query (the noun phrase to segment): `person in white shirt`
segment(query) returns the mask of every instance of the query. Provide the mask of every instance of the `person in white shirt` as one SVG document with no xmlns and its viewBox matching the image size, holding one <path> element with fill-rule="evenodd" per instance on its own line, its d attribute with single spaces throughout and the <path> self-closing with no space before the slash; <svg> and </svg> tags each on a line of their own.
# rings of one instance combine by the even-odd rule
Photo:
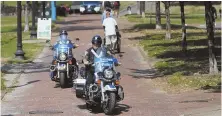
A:
<svg viewBox="0 0 222 116">
<path fill-rule="evenodd" d="M 110 45 L 111 49 L 114 49 L 117 39 L 117 36 L 121 37 L 120 32 L 119 34 L 117 23 L 115 19 L 111 17 L 110 16 L 110 12 L 107 12 L 106 15 L 106 20 L 105 18 L 103 22 L 103 26 L 105 33 L 104 31 L 105 35 L 105 44 L 108 48 Z"/>
</svg>

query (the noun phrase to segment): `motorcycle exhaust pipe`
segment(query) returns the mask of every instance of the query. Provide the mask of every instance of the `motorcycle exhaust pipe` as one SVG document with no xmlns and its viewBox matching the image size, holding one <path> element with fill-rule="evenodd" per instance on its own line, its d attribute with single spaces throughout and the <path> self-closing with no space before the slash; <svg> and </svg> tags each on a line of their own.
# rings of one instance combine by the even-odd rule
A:
<svg viewBox="0 0 222 116">
<path fill-rule="evenodd" d="M 56 68 L 55 65 L 51 65 L 50 67 L 50 71 L 53 71 L 51 72 L 55 71 Z"/>
<path fill-rule="evenodd" d="M 95 84 L 94 84 L 90 86 L 90 92 L 93 92 L 94 93 L 98 91 L 99 89 L 97 85 Z"/>
</svg>

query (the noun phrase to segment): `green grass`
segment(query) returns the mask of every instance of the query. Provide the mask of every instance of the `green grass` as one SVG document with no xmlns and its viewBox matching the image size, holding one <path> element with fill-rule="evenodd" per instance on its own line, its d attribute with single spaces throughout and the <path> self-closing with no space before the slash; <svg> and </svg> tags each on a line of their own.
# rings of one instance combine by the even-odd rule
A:
<svg viewBox="0 0 222 116">
<path fill-rule="evenodd" d="M 17 30 L 17 17 L 13 16 L 8 16 L 1 18 L 1 33 L 14 32 L 18 31 Z M 23 16 L 22 19 L 22 31 L 24 30 L 25 20 Z M 57 17 L 57 21 L 61 21 L 64 20 L 64 17 L 58 16 Z M 29 19 L 29 24 L 30 28 L 28 29 L 31 29 L 32 21 L 30 16 Z M 52 24 L 52 29 L 56 27 L 55 23 L 53 21 Z"/>
<path fill-rule="evenodd" d="M 138 22 L 144 24 L 155 24 L 156 22 L 155 15 L 146 14 L 146 18 L 141 18 L 141 16 L 135 15 L 128 15 L 127 17 L 129 21 L 134 22 Z M 204 15 L 196 14 L 188 14 L 190 15 L 186 15 L 186 19 L 185 20 L 186 24 L 189 24 L 187 25 L 192 24 L 190 25 L 195 24 L 203 24 L 207 23 L 205 21 L 205 17 Z M 171 24 L 174 24 L 181 25 L 181 21 L 180 14 L 171 14 L 170 18 Z M 166 24 L 166 19 L 165 15 L 162 15 L 161 18 L 161 24 Z M 220 22 L 222 21 L 218 18 L 217 17 L 216 22 Z"/>
<path fill-rule="evenodd" d="M 17 25 L 17 16 L 4 16 L 6 17 L 2 17 L 1 20 L 1 26 L 6 26 L 13 25 Z M 23 15 L 22 20 L 23 25 L 25 22 L 25 18 Z M 31 15 L 29 18 L 29 23 L 33 22 L 32 21 Z"/>
<path fill-rule="evenodd" d="M 1 72 L 1 90 L 5 90 L 6 88 L 5 81 L 6 81 L 3 77 L 4 75 L 5 74 Z"/>
<path fill-rule="evenodd" d="M 42 50 L 43 46 L 43 44 L 35 43 L 23 43 L 23 50 L 25 53 L 25 60 L 23 61 L 16 61 L 14 58 L 16 50 L 17 40 L 17 32 L 16 17 L 3 17 L 2 19 L 3 25 L 1 28 L 1 59 L 3 59 L 2 62 L 13 63 L 20 63 L 29 62 L 33 60 L 33 59 L 36 55 L 38 53 Z M 22 40 L 25 40 L 30 39 L 30 32 L 22 32 L 22 36 Z M 24 30 L 24 24 L 22 24 L 22 31 Z M 30 24 L 31 26 L 31 23 Z"/>
<path fill-rule="evenodd" d="M 126 7 L 137 4 L 137 2 L 135 1 L 120 1 L 120 6 L 121 4 L 120 9 L 120 11 L 126 9 L 128 8 Z"/>
<path fill-rule="evenodd" d="M 70 7 L 72 5 L 72 1 L 56 1 L 56 5 L 59 6 L 62 4 L 68 5 Z"/>
<path fill-rule="evenodd" d="M 13 62 L 18 62 L 15 60 L 13 60 L 15 55 L 14 54 L 16 51 L 17 40 L 17 36 L 15 32 L 9 32 L 11 33 L 7 32 L 9 33 L 2 33 L 1 42 L 1 48 L 2 46 L 1 51 L 2 49 L 1 54 L 2 52 L 1 56 L 2 58 L 7 59 L 7 61 L 12 63 Z M 22 62 L 29 61 L 33 60 L 33 59 L 36 55 L 38 53 L 42 50 L 43 46 L 43 44 L 31 43 L 23 43 L 23 49 L 25 53 L 25 61 Z M 29 39 L 30 36 L 29 33 L 23 33 L 23 40 L 25 39 Z"/>
<path fill-rule="evenodd" d="M 148 54 L 150 57 L 154 57 L 163 60 L 161 61 L 156 63 L 155 66 L 160 72 L 166 75 L 172 74 L 178 72 L 182 72 L 185 74 L 191 74 L 195 73 L 199 71 L 202 73 L 207 73 L 208 71 L 208 53 L 206 36 L 206 32 L 205 30 L 197 29 L 187 29 L 187 40 L 188 44 L 187 51 L 187 56 L 184 56 L 184 53 L 180 50 L 182 50 L 181 45 L 181 31 L 180 29 L 174 30 L 172 32 L 172 39 L 170 40 L 166 40 L 165 37 L 165 31 L 163 30 L 159 31 L 153 30 L 150 29 L 143 32 L 147 35 L 140 42 L 140 44 Z M 217 46 L 220 47 L 220 31 L 216 31 L 216 36 L 218 37 L 216 40 Z M 220 49 L 217 49 L 217 57 L 220 57 Z M 220 62 L 219 58 L 218 59 Z"/>
<path fill-rule="evenodd" d="M 195 77 L 196 74 L 204 75 L 209 73 L 209 59 L 207 41 L 207 37 L 206 30 L 196 28 L 191 26 L 187 28 L 187 41 L 188 45 L 186 54 L 182 52 L 181 41 L 182 35 L 181 30 L 181 26 L 178 21 L 173 22 L 171 32 L 171 39 L 166 41 L 165 36 L 165 25 L 162 25 L 164 30 L 155 30 L 155 21 L 151 24 L 147 23 L 148 19 L 134 18 L 137 16 L 127 16 L 129 21 L 138 23 L 131 29 L 125 31 L 133 32 L 138 31 L 146 36 L 142 37 L 130 38 L 135 40 L 139 40 L 139 45 L 143 47 L 144 51 L 147 52 L 148 56 L 153 58 L 158 59 L 154 66 L 158 71 L 160 73 L 167 77 L 159 80 L 168 84 L 166 85 L 174 86 L 178 90 L 182 85 L 181 89 L 193 88 L 197 88 L 202 87 L 207 85 L 212 86 L 219 83 L 221 79 L 218 79 L 218 76 L 214 76 L 211 78 L 207 76 L 203 76 L 203 78 Z M 218 63 L 218 67 L 220 71 L 221 59 L 221 31 L 216 29 L 215 33 L 215 37 L 216 49 L 216 55 Z"/>
<path fill-rule="evenodd" d="M 191 5 L 187 5 L 185 4 L 184 8 L 185 14 L 204 14 L 205 12 L 205 6 L 204 5 L 202 6 Z M 180 14 L 180 6 L 170 6 L 170 13 L 175 14 Z M 216 9 L 218 14 L 220 7 L 221 9 L 221 5 L 213 5 Z M 161 1 L 161 11 L 164 11 L 165 8 L 163 3 Z"/>
<path fill-rule="evenodd" d="M 220 75 L 214 75 L 208 76 L 210 75 L 205 76 L 201 75 L 197 76 L 195 76 L 191 78 L 187 76 L 184 76 L 180 73 L 175 73 L 174 75 L 168 78 L 167 79 L 167 83 L 168 81 L 169 85 L 174 86 L 183 86 L 181 87 L 188 86 L 194 88 L 200 88 L 208 85 L 209 86 L 217 86 L 217 85 L 220 81 L 221 77 L 220 79 Z"/>
<path fill-rule="evenodd" d="M 4 1 L 4 4 L 8 6 L 17 6 L 17 1 Z M 22 6 L 23 5 L 26 4 L 26 1 L 21 1 Z M 2 5 L 2 0 L 1 3 Z"/>
<path fill-rule="evenodd" d="M 196 90 L 205 90 L 213 92 L 221 92 L 221 86 L 220 88 L 221 82 L 221 76 L 219 75 L 202 75 L 188 76 L 184 76 L 180 73 L 175 73 L 174 75 L 165 77 L 166 78 L 157 78 L 153 80 L 155 83 L 154 85 L 159 88 L 160 88 L 168 93 L 179 93 Z"/>
</svg>

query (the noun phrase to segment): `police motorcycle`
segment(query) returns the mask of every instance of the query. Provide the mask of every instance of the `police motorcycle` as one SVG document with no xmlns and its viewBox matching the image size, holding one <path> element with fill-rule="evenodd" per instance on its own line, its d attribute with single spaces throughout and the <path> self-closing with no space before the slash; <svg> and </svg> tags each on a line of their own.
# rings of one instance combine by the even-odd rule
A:
<svg viewBox="0 0 222 116">
<path fill-rule="evenodd" d="M 50 76 L 51 76 L 51 80 L 53 76 L 53 80 L 51 81 L 59 82 L 62 89 L 66 87 L 70 84 L 73 84 L 73 80 L 77 78 L 78 78 L 79 69 L 78 62 L 75 61 L 77 60 L 73 57 L 72 50 L 78 47 L 78 45 L 73 43 L 67 39 L 63 39 L 62 41 L 60 40 L 54 47 L 50 46 L 51 50 L 54 50 L 54 60 L 50 67 L 50 71 L 52 72 Z M 76 42 L 77 41 L 80 39 L 76 38 Z M 49 43 L 49 41 L 46 42 Z"/>
<path fill-rule="evenodd" d="M 101 47 L 97 51 L 93 53 L 95 55 L 93 64 L 91 63 L 94 68 L 94 75 L 93 77 L 94 83 L 89 85 L 86 85 L 86 80 L 85 78 L 81 78 L 75 79 L 74 84 L 75 82 L 76 88 L 76 97 L 85 99 L 87 108 L 94 108 L 94 106 L 100 106 L 106 115 L 107 114 L 111 114 L 117 102 L 118 102 L 124 99 L 124 93 L 123 88 L 120 84 L 120 72 L 117 72 L 115 66 L 119 65 L 117 59 L 110 55 Z M 80 75 L 83 77 L 86 76 L 84 72 L 85 71 L 80 71 Z"/>
</svg>

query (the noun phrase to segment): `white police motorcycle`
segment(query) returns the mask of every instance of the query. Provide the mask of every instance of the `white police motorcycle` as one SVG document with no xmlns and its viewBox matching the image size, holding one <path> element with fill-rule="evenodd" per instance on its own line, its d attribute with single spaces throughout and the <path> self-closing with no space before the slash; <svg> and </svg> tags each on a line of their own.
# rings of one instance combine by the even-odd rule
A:
<svg viewBox="0 0 222 116">
<path fill-rule="evenodd" d="M 92 84 L 86 85 L 86 82 L 85 75 L 87 79 L 87 77 L 84 72 L 85 71 L 80 71 L 80 75 L 84 78 L 80 79 L 79 78 L 74 81 L 76 92 L 76 97 L 79 98 L 84 98 L 86 102 L 87 108 L 93 108 L 93 106 L 101 106 L 105 114 L 111 114 L 117 102 L 118 102 L 124 99 L 124 95 L 123 88 L 120 84 L 120 73 L 116 71 L 115 65 L 117 67 L 118 63 L 117 59 L 112 56 L 108 55 L 105 49 L 106 48 L 99 48 L 96 53 L 93 49 L 92 51 L 95 56 L 94 59 L 94 63 L 92 64 L 94 68 L 94 83 Z"/>
</svg>

